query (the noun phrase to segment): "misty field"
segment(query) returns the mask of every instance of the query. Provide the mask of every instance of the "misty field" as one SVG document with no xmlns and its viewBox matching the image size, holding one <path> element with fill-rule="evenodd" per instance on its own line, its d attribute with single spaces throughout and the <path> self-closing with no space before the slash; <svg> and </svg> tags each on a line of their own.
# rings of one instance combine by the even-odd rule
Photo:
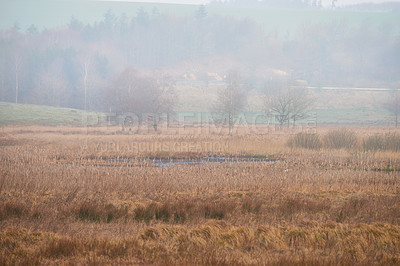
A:
<svg viewBox="0 0 400 266">
<path fill-rule="evenodd" d="M 250 265 L 269 264 L 273 265 L 348 264 L 400 264 L 400 135 L 392 128 L 319 128 L 311 133 L 284 131 L 270 132 L 266 134 L 248 134 L 239 130 L 233 137 L 223 134 L 129 134 L 116 128 L 79 127 L 7 126 L 0 129 L 0 264 L 95 264 Z M 161 158 L 172 161 L 177 159 L 216 158 L 248 158 L 249 161 L 237 163 L 198 163 L 157 166 L 154 161 Z"/>
</svg>

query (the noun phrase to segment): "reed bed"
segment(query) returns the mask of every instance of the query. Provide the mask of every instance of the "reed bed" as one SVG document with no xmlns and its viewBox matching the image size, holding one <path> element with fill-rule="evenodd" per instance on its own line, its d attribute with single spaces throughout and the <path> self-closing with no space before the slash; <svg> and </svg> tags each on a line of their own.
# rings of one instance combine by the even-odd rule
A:
<svg viewBox="0 0 400 266">
<path fill-rule="evenodd" d="M 400 264 L 400 174 L 400 155 L 394 150 L 366 150 L 362 148 L 362 140 L 380 133 L 377 129 L 349 129 L 330 137 L 335 139 L 343 135 L 357 139 L 357 145 L 351 147 L 323 146 L 316 150 L 286 146 L 294 134 L 284 133 L 257 135 L 245 134 L 231 137 L 211 134 L 191 135 L 146 134 L 142 135 L 111 134 L 117 130 L 104 131 L 94 128 L 82 133 L 81 128 L 7 127 L 0 130 L 0 264 L 125 264 L 222 265 L 295 264 L 299 265 L 320 264 Z M 272 162 L 202 164 L 156 167 L 150 163 L 138 164 L 122 160 L 117 163 L 98 163 L 112 158 L 202 158 L 211 156 L 251 156 L 278 159 Z M 320 140 L 326 140 L 333 129 L 321 128 Z"/>
</svg>

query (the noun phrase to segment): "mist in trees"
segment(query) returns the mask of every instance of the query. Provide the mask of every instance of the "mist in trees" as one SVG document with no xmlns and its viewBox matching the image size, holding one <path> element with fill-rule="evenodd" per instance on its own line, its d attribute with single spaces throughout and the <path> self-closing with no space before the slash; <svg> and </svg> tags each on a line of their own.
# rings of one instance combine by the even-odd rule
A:
<svg viewBox="0 0 400 266">
<path fill-rule="evenodd" d="M 398 29 L 389 25 L 377 25 L 369 23 L 351 24 L 345 21 L 337 20 L 318 23 L 305 22 L 289 35 L 274 29 L 267 29 L 250 19 L 241 19 L 208 13 L 207 6 L 200 6 L 193 13 L 185 16 L 168 15 L 156 10 L 139 9 L 136 14 L 114 14 L 112 9 L 105 13 L 102 20 L 87 25 L 74 17 L 62 28 L 38 30 L 33 24 L 25 32 L 16 26 L 0 32 L 0 101 L 38 104 L 94 110 L 109 111 L 150 112 L 158 113 L 175 111 L 177 96 L 172 88 L 175 82 L 185 81 L 185 74 L 192 74 L 199 80 L 209 81 L 208 71 L 222 76 L 230 69 L 239 69 L 240 83 L 228 77 L 224 80 L 227 91 L 221 93 L 218 101 L 224 112 L 234 114 L 239 104 L 226 107 L 223 98 L 240 87 L 244 95 L 250 90 L 264 91 L 265 79 L 276 77 L 266 75 L 267 71 L 276 70 L 291 74 L 294 80 L 305 80 L 309 86 L 384 86 L 399 82 L 400 64 L 400 39 Z M 290 119 L 294 125 L 305 114 L 293 110 L 302 108 L 308 101 L 294 103 L 294 99 L 302 99 L 298 95 L 286 96 L 288 86 L 270 84 L 277 93 L 271 94 L 276 98 L 282 97 L 281 108 L 271 106 L 280 117 L 282 125 Z M 305 5 L 318 5 L 318 1 L 299 1 Z M 292 111 L 285 110 L 290 104 Z M 299 92 L 290 91 L 291 95 Z M 284 103 L 289 98 L 291 103 Z M 189 65 L 190 69 L 183 67 Z"/>
</svg>

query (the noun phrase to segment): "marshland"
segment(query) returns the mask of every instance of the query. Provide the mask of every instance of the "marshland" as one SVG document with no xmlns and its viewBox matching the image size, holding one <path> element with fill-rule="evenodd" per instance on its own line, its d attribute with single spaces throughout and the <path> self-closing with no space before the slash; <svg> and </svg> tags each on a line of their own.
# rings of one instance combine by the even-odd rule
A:
<svg viewBox="0 0 400 266">
<path fill-rule="evenodd" d="M 315 133 L 222 136 L 216 135 L 186 136 L 156 135 L 102 135 L 89 131 L 85 134 L 63 127 L 3 127 L 1 134 L 1 174 L 0 239 L 2 264 L 106 264 L 113 263 L 146 264 L 273 264 L 399 264 L 400 226 L 400 177 L 399 134 L 392 128 L 322 128 Z M 106 144 L 121 147 L 130 143 L 154 141 L 154 137 L 163 144 L 188 141 L 203 142 L 226 142 L 228 148 L 223 155 L 235 158 L 274 158 L 270 161 L 204 163 L 155 167 L 150 161 L 113 161 L 113 167 L 99 167 L 98 158 L 201 158 L 212 153 L 221 157 L 221 151 L 206 150 L 196 151 L 144 151 L 103 149 L 100 154 L 98 147 Z M 369 143 L 376 138 L 391 142 L 391 146 L 375 146 Z M 336 142 L 343 144 L 340 148 L 332 144 Z"/>
<path fill-rule="evenodd" d="M 0 265 L 400 265 L 400 132 L 398 128 L 400 109 L 400 3 L 381 0 L 366 1 L 250 0 L 203 1 L 193 0 L 128 1 L 2 0 L 0 4 Z"/>
</svg>

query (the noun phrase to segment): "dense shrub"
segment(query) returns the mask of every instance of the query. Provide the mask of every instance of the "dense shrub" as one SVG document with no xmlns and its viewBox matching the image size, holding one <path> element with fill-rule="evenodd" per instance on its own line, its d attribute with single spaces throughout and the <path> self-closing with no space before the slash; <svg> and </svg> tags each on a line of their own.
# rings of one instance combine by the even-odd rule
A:
<svg viewBox="0 0 400 266">
<path fill-rule="evenodd" d="M 117 207 L 111 204 L 103 204 L 92 201 L 85 201 L 80 204 L 72 209 L 72 211 L 75 215 L 77 219 L 84 221 L 97 222 L 106 222 L 108 223 L 114 220 L 122 217 L 127 215 L 127 209 L 124 207 Z"/>
<path fill-rule="evenodd" d="M 335 129 L 337 130 L 332 130 L 327 133 L 324 137 L 324 145 L 326 148 L 333 149 L 352 149 L 356 147 L 358 142 L 356 134 L 352 131 L 347 129 Z"/>
<path fill-rule="evenodd" d="M 155 220 L 172 223 L 183 223 L 188 220 L 201 218 L 210 219 L 222 219 L 232 212 L 235 206 L 234 202 L 227 200 L 216 202 L 211 201 L 203 202 L 198 202 L 194 201 L 184 202 L 180 201 L 176 202 L 166 202 L 161 204 L 151 203 L 146 206 L 137 206 L 133 212 L 134 220 L 148 222 L 152 220 Z M 252 207 L 253 208 L 260 208 L 260 206 Z"/>
<path fill-rule="evenodd" d="M 25 213 L 28 211 L 25 205 L 17 201 L 11 200 L 3 202 L 0 203 L 0 221 L 11 217 L 19 218 Z"/>
<path fill-rule="evenodd" d="M 400 151 L 400 135 L 396 133 L 389 133 L 384 136 L 385 141 L 385 146 L 387 150 L 396 151 L 396 152 Z"/>
<path fill-rule="evenodd" d="M 363 139 L 363 141 L 362 145 L 364 150 L 368 151 L 372 150 L 373 151 L 380 150 L 384 150 L 385 148 L 385 144 L 384 137 L 381 135 L 373 135 L 375 136 L 370 136 Z"/>
<path fill-rule="evenodd" d="M 320 138 L 318 134 L 303 133 L 299 133 L 289 139 L 288 145 L 291 147 L 303 148 L 310 149 L 320 149 L 322 145 Z"/>
<path fill-rule="evenodd" d="M 389 133 L 384 135 L 378 134 L 364 138 L 362 145 L 364 150 L 367 151 L 372 151 L 385 150 L 396 151 L 394 152 L 400 151 L 400 135 L 396 133 Z"/>
</svg>

